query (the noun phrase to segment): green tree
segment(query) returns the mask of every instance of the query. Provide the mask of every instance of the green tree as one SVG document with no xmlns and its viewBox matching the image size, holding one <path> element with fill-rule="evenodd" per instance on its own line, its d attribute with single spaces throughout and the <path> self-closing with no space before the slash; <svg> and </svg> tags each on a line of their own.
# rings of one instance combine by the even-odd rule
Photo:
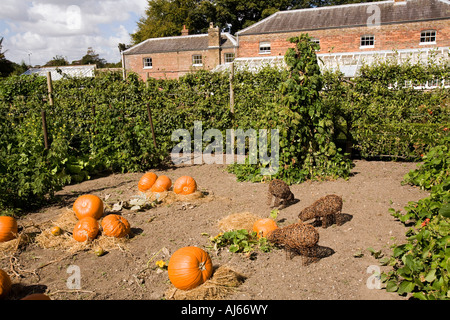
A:
<svg viewBox="0 0 450 320">
<path fill-rule="evenodd" d="M 6 51 L 2 51 L 2 43 L 4 38 L 2 36 L 0 39 L 0 77 L 6 77 L 14 71 L 14 63 L 6 59 L 5 54 Z"/>
<path fill-rule="evenodd" d="M 66 59 L 66 58 L 61 55 L 56 55 L 56 56 L 52 58 L 53 59 L 49 61 L 44 65 L 47 66 L 64 66 L 69 65 L 69 63 Z"/>
<path fill-rule="evenodd" d="M 77 65 L 83 65 L 94 64 L 99 68 L 104 68 L 107 63 L 108 62 L 104 59 L 99 57 L 99 56 L 92 47 L 88 47 L 87 53 L 80 59 L 82 60 L 74 61 L 73 60 L 72 64 Z"/>
</svg>

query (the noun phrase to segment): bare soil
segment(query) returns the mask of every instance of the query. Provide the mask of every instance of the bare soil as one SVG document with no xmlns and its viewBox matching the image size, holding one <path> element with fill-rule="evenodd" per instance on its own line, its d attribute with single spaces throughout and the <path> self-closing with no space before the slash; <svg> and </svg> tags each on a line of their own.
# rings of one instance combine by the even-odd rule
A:
<svg viewBox="0 0 450 320">
<path fill-rule="evenodd" d="M 251 212 L 263 217 L 269 216 L 271 210 L 266 203 L 267 183 L 237 182 L 235 176 L 226 172 L 226 165 L 186 165 L 153 172 L 168 175 L 173 181 L 181 175 L 189 175 L 195 178 L 200 189 L 207 192 L 213 199 L 208 202 L 174 203 L 170 205 L 163 205 L 137 212 L 124 209 L 119 213 L 130 221 L 134 236 L 122 247 L 108 251 L 105 255 L 98 257 L 91 251 L 81 251 L 73 253 L 52 249 L 43 249 L 33 241 L 10 257 L 0 259 L 0 268 L 12 275 L 13 289 L 8 299 L 12 300 L 19 299 L 29 293 L 44 292 L 58 300 L 155 300 L 166 299 L 165 293 L 170 286 L 167 271 L 157 269 L 154 262 L 158 260 L 168 261 L 171 253 L 183 246 L 198 246 L 204 248 L 211 245 L 209 237 L 219 234 L 218 221 L 232 213 Z M 347 180 L 308 182 L 290 187 L 298 202 L 279 211 L 277 223 L 282 226 L 297 222 L 299 212 L 320 197 L 329 194 L 338 194 L 344 198 L 343 212 L 344 222 L 341 226 L 334 225 L 326 229 L 318 228 L 320 236 L 319 245 L 329 250 L 329 254 L 313 264 L 302 266 L 302 257 L 296 256 L 288 260 L 283 250 L 276 249 L 268 253 L 259 252 L 251 259 L 244 255 L 207 248 L 215 266 L 225 265 L 248 277 L 236 292 L 228 296 L 228 300 L 342 300 L 402 300 L 407 298 L 383 290 L 371 289 L 366 285 L 372 274 L 370 266 L 377 266 L 383 271 L 389 269 L 380 265 L 366 248 L 371 247 L 387 255 L 391 254 L 390 245 L 404 243 L 406 227 L 390 215 L 388 208 L 402 209 L 410 201 L 416 201 L 427 196 L 427 192 L 411 186 L 401 184 L 404 174 L 417 167 L 415 163 L 354 161 L 353 175 Z M 41 224 L 50 220 L 56 220 L 63 210 L 70 207 L 79 195 L 89 193 L 108 198 L 105 202 L 110 205 L 138 194 L 137 185 L 141 173 L 113 174 L 70 186 L 57 193 L 59 202 L 22 217 L 18 225 Z M 74 265 L 79 267 L 81 278 L 81 289 L 75 290 L 67 288 L 67 280 L 72 274 L 68 268 Z"/>
</svg>

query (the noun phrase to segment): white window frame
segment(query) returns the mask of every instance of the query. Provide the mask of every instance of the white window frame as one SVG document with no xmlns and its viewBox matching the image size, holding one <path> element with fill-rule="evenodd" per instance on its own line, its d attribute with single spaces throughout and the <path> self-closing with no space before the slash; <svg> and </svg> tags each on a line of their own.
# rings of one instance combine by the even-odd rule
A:
<svg viewBox="0 0 450 320">
<path fill-rule="evenodd" d="M 235 54 L 233 53 L 224 53 L 224 61 L 225 63 L 229 63 L 233 62 L 235 58 Z"/>
<path fill-rule="evenodd" d="M 436 44 L 437 33 L 436 30 L 422 30 L 420 36 L 420 40 L 419 44 L 421 45 L 425 45 Z M 433 39 L 434 37 L 434 41 L 429 41 Z M 422 41 L 423 40 L 425 41 Z"/>
<path fill-rule="evenodd" d="M 147 57 L 143 58 L 143 69 L 151 69 L 153 68 L 152 63 L 152 58 L 150 57 Z"/>
<path fill-rule="evenodd" d="M 200 54 L 193 54 L 192 57 L 192 66 L 203 66 L 203 56 Z"/>
<path fill-rule="evenodd" d="M 270 54 L 271 52 L 271 43 L 267 41 L 261 41 L 259 44 L 259 54 Z"/>
<path fill-rule="evenodd" d="M 374 48 L 375 46 L 375 36 L 373 35 L 362 35 L 360 38 L 360 49 L 367 48 Z M 373 42 L 373 44 L 363 44 L 363 42 L 367 43 L 368 42 Z"/>
<path fill-rule="evenodd" d="M 320 39 L 316 38 L 311 39 L 311 42 L 313 42 L 319 45 L 319 49 L 315 51 L 318 51 L 316 52 L 320 51 Z"/>
</svg>

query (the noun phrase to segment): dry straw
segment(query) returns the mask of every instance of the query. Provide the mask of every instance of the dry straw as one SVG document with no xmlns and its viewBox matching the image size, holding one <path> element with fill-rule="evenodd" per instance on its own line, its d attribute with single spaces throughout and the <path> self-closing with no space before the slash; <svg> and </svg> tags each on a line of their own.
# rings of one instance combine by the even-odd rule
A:
<svg viewBox="0 0 450 320">
<path fill-rule="evenodd" d="M 239 286 L 245 281 L 246 277 L 240 273 L 226 266 L 219 266 L 214 272 L 211 278 L 206 281 L 201 285 L 193 289 L 184 291 L 176 288 L 173 285 L 166 291 L 165 296 L 167 300 L 219 300 L 224 299 L 229 295 L 237 291 Z"/>
<path fill-rule="evenodd" d="M 192 194 L 186 195 L 177 194 L 172 191 L 167 191 L 158 193 L 154 193 L 148 190 L 145 194 L 149 202 L 155 202 L 165 204 L 171 204 L 177 202 L 186 202 L 193 201 L 208 202 L 213 200 L 213 197 L 210 195 L 201 191 L 196 191 Z"/>
<path fill-rule="evenodd" d="M 242 212 L 240 213 L 234 213 L 225 217 L 218 222 L 218 227 L 221 232 L 227 232 L 233 230 L 238 230 L 245 229 L 251 232 L 253 228 L 253 224 L 258 220 L 262 218 L 250 212 Z"/>
<path fill-rule="evenodd" d="M 125 250 L 128 238 L 121 238 L 109 237 L 99 234 L 96 239 L 83 242 L 76 241 L 72 236 L 72 232 L 78 220 L 74 212 L 70 209 L 65 209 L 63 213 L 59 216 L 57 220 L 49 224 L 40 234 L 36 236 L 36 243 L 41 247 L 45 249 L 50 248 L 66 251 L 70 253 L 74 253 L 80 251 L 95 251 L 100 248 L 105 251 L 115 249 Z M 52 234 L 51 230 L 53 226 L 57 226 L 61 228 L 62 233 L 56 236 Z"/>
</svg>

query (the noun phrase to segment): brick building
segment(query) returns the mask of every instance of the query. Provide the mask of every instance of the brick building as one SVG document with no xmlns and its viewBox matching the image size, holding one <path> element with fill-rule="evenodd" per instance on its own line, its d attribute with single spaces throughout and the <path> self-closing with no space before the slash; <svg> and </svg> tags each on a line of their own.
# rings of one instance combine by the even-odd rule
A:
<svg viewBox="0 0 450 320">
<path fill-rule="evenodd" d="M 210 28 L 208 35 L 172 37 L 165 40 L 149 39 L 124 52 L 126 68 L 142 74 L 144 54 L 151 54 L 157 60 L 162 60 L 163 64 L 157 66 L 158 70 L 171 70 L 171 75 L 176 76 L 197 68 L 192 64 L 191 58 L 195 53 L 194 46 L 195 40 L 205 39 L 203 45 L 197 44 L 198 50 L 204 58 L 202 67 L 209 70 L 215 70 L 226 68 L 225 59 L 222 54 L 235 53 L 235 65 L 257 66 L 263 63 L 282 63 L 285 52 L 291 45 L 286 39 L 306 32 L 320 44 L 320 49 L 317 53 L 324 63 L 323 67 L 338 68 L 350 77 L 354 76 L 363 62 L 369 63 L 377 57 L 385 58 L 395 56 L 401 58 L 425 59 L 432 51 L 439 57 L 449 59 L 450 35 L 450 0 L 389 0 L 384 1 L 284 11 L 278 12 L 236 33 L 236 39 L 227 33 L 219 46 L 216 40 L 214 52 L 213 44 L 206 46 L 206 38 L 211 39 L 213 34 L 224 37 L 217 28 Z M 177 41 L 191 43 L 190 50 L 173 52 L 163 51 L 155 44 L 170 41 L 175 48 Z"/>
<path fill-rule="evenodd" d="M 217 66 L 233 60 L 235 58 L 237 50 L 237 43 L 235 37 L 228 33 L 222 33 L 218 27 L 215 27 L 211 24 L 207 34 L 189 35 L 188 30 L 184 28 L 181 36 L 154 38 L 148 39 L 124 51 L 123 50 L 122 63 L 126 70 L 132 71 L 137 73 L 145 80 L 147 76 L 155 78 L 177 78 L 189 72 L 201 69 L 212 70 Z"/>
</svg>

